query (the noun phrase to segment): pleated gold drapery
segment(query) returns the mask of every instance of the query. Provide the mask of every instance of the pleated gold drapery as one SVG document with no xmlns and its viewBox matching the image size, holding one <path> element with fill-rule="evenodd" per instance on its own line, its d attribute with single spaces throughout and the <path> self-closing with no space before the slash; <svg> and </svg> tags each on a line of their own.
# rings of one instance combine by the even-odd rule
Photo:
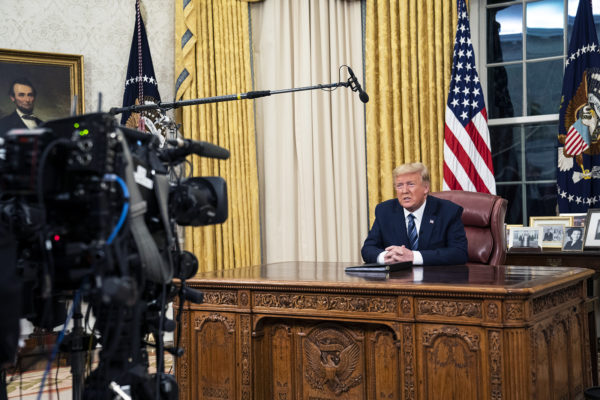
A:
<svg viewBox="0 0 600 400">
<path fill-rule="evenodd" d="M 454 35 L 457 21 L 456 0 L 367 0 L 366 19 L 366 46 L 365 50 L 366 86 L 371 99 L 366 108 L 367 140 L 367 174 L 370 223 L 374 220 L 374 208 L 380 201 L 395 197 L 391 170 L 402 163 L 420 161 L 427 165 L 431 172 L 432 190 L 441 190 L 443 174 L 443 145 L 445 108 L 450 80 Z"/>
<path fill-rule="evenodd" d="M 201 271 L 210 271 L 257 264 L 261 261 L 257 173 L 253 105 L 251 100 L 234 101 L 183 107 L 181 113 L 184 137 L 193 139 L 207 141 L 229 149 L 231 153 L 230 160 L 218 161 L 194 156 L 192 162 L 193 176 L 221 176 L 227 181 L 229 217 L 224 224 L 185 229 L 185 248 L 198 256 Z M 176 98 L 183 100 L 247 92 L 252 90 L 248 13 L 248 3 L 236 0 L 176 0 L 175 40 L 176 52 Z"/>
</svg>

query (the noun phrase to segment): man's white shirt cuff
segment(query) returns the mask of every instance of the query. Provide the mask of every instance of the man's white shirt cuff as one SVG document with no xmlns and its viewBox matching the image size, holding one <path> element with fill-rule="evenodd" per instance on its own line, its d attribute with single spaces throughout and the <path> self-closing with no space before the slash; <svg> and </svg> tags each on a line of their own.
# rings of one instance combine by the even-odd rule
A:
<svg viewBox="0 0 600 400">
<path fill-rule="evenodd" d="M 423 265 L 423 259 L 421 253 L 418 251 L 413 251 L 413 265 Z"/>
</svg>

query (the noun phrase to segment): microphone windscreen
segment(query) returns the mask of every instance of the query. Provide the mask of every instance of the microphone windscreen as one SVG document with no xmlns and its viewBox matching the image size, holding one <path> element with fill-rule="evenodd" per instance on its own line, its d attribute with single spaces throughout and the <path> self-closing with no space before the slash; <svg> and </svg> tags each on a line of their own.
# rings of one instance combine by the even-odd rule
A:
<svg viewBox="0 0 600 400">
<path fill-rule="evenodd" d="M 360 91 L 359 96 L 360 100 L 364 103 L 367 103 L 369 101 L 369 97 L 367 93 L 363 91 Z"/>
</svg>

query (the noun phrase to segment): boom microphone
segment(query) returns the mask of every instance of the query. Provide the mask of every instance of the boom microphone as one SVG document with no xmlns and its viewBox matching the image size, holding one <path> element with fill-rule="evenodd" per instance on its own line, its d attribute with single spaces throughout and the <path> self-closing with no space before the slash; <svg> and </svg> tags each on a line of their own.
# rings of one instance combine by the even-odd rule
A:
<svg viewBox="0 0 600 400">
<path fill-rule="evenodd" d="M 360 100 L 364 103 L 366 103 L 369 101 L 369 97 L 367 93 L 363 90 L 357 78 L 350 67 L 348 65 L 347 68 L 350 75 L 350 77 L 351 89 L 354 91 L 358 91 Z"/>
<path fill-rule="evenodd" d="M 163 161 L 175 161 L 185 157 L 191 154 L 211 158 L 223 159 L 224 160 L 229 158 L 230 152 L 226 149 L 210 143 L 202 141 L 196 141 L 188 139 L 172 139 L 167 141 L 167 143 L 177 147 L 163 150 L 159 154 L 159 158 Z"/>
</svg>

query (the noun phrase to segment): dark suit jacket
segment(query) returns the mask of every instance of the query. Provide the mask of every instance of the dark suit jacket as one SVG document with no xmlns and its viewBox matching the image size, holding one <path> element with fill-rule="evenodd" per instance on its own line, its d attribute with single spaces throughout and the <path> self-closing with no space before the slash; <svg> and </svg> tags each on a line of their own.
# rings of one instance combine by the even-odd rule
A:
<svg viewBox="0 0 600 400">
<path fill-rule="evenodd" d="M 570 241 L 567 243 L 565 243 L 564 248 L 566 250 L 582 250 L 583 246 L 582 240 L 580 239 L 575 242 Z"/>
<path fill-rule="evenodd" d="M 5 135 L 9 130 L 18 128 L 27 129 L 27 127 L 18 114 L 15 109 L 14 112 L 0 119 L 0 136 Z M 36 119 L 38 126 L 42 123 L 42 120 Z"/>
<path fill-rule="evenodd" d="M 427 196 L 426 204 L 419 232 L 419 245 L 417 250 L 421 253 L 424 265 L 460 265 L 466 263 L 468 258 L 467 241 L 463 224 L 461 219 L 463 208 L 449 201 L 431 196 Z M 375 210 L 375 220 L 361 251 L 364 261 L 368 263 L 375 263 L 379 254 L 387 247 L 393 245 L 403 245 L 410 248 L 403 208 L 397 199 L 393 199 L 380 203 Z"/>
</svg>

